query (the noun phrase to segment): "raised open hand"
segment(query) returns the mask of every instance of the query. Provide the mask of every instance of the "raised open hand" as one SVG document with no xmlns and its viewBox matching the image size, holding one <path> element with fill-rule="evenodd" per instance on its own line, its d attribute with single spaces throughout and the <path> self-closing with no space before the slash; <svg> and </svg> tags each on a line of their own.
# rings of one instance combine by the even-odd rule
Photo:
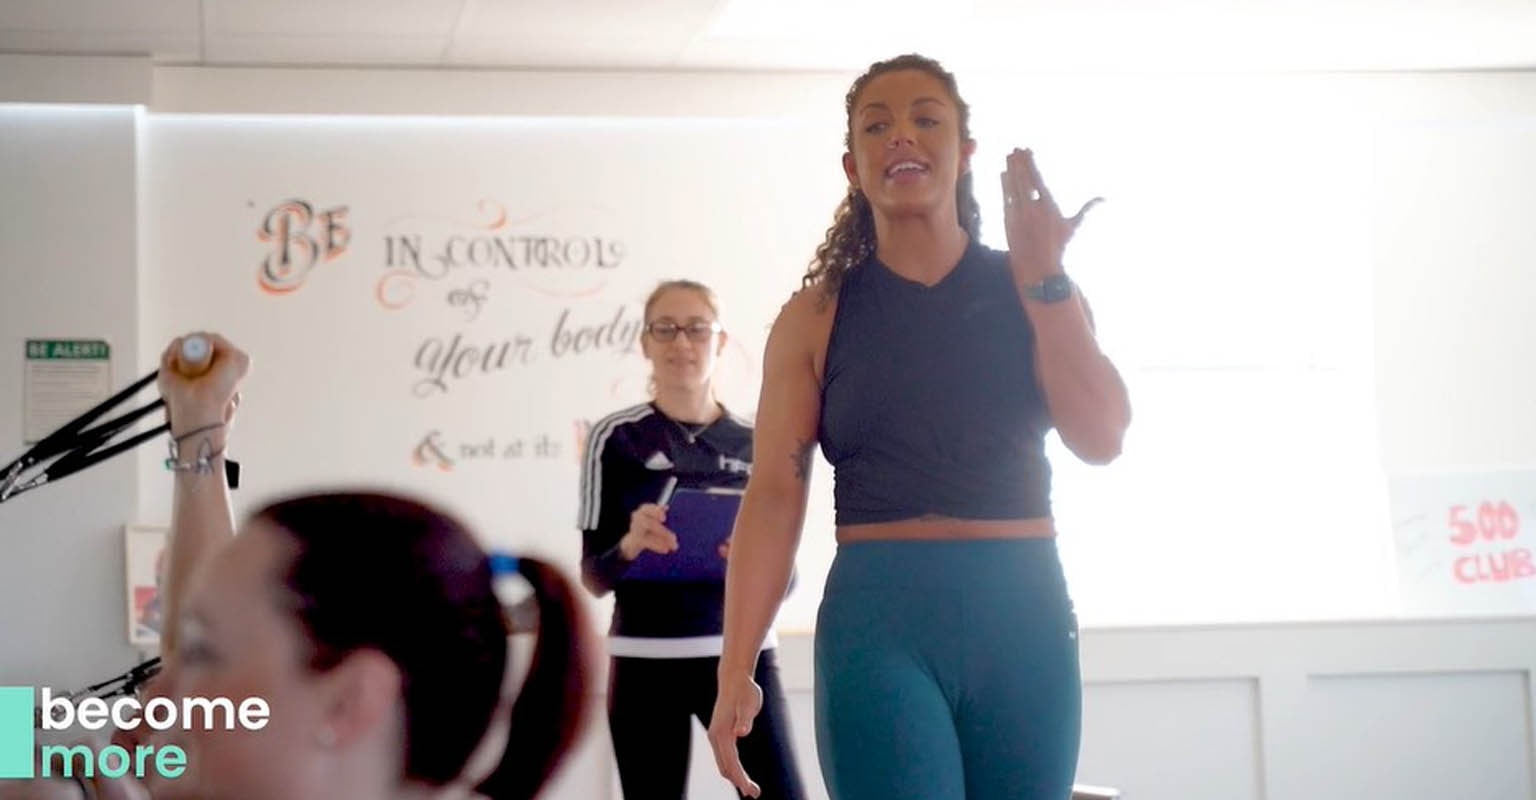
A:
<svg viewBox="0 0 1536 800">
<path fill-rule="evenodd" d="M 1005 213 L 1005 222 L 1011 265 L 1017 280 L 1031 285 L 1064 271 L 1062 260 L 1065 248 L 1088 211 L 1104 199 L 1099 197 L 1091 199 L 1071 217 L 1064 217 L 1039 172 L 1032 151 L 1016 149 L 1007 157 L 1007 169 L 1001 174 Z"/>
</svg>

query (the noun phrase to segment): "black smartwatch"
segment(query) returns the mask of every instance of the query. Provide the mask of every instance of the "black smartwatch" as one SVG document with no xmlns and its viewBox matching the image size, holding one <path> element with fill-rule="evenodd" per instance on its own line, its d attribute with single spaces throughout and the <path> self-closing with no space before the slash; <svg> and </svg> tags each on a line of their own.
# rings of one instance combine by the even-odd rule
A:
<svg viewBox="0 0 1536 800">
<path fill-rule="evenodd" d="M 1056 303 L 1071 297 L 1074 290 L 1074 285 L 1070 278 L 1064 273 L 1060 273 L 1048 277 L 1042 281 L 1029 287 L 1026 295 L 1031 299 L 1046 303 Z"/>
</svg>

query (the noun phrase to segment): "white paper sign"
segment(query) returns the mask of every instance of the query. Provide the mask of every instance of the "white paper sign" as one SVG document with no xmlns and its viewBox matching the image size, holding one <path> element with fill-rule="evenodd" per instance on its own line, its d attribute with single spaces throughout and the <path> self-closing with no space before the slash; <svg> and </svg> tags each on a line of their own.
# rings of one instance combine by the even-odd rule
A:
<svg viewBox="0 0 1536 800">
<path fill-rule="evenodd" d="M 1394 477 L 1391 483 L 1391 499 L 1403 611 L 1426 614 L 1492 614 L 1536 612 L 1536 488 L 1536 470 L 1469 472 Z"/>
<path fill-rule="evenodd" d="M 83 339 L 28 339 L 25 344 L 24 391 L 24 438 L 27 445 L 35 443 L 92 407 L 107 399 L 112 393 L 110 347 L 106 341 Z"/>
</svg>

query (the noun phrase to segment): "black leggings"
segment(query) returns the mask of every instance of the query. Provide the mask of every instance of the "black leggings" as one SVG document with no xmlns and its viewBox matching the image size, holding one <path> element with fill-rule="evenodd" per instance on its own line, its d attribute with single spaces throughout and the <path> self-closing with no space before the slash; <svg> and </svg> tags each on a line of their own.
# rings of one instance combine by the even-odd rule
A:
<svg viewBox="0 0 1536 800">
<path fill-rule="evenodd" d="M 696 718 L 707 728 L 716 698 L 718 657 L 682 658 L 612 658 L 608 703 L 609 726 L 624 797 L 628 800 L 681 800 L 685 797 L 692 742 L 692 719 Z M 748 735 L 738 740 L 739 755 L 746 773 L 762 787 L 762 800 L 800 800 L 806 796 L 797 767 L 785 702 L 774 650 L 760 653 L 754 676 L 763 691 L 763 706 Z"/>
</svg>

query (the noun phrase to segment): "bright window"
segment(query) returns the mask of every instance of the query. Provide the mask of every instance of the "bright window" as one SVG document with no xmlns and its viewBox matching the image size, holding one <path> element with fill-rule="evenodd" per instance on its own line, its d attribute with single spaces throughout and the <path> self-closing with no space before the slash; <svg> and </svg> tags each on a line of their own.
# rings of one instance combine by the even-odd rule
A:
<svg viewBox="0 0 1536 800">
<path fill-rule="evenodd" d="M 1131 392 L 1134 419 L 1123 457 L 1107 468 L 1082 465 L 1054 437 L 1050 443 L 1063 556 L 1080 619 L 1094 625 L 1186 623 L 1379 616 L 1396 610 L 1396 577 L 1377 442 L 1372 350 L 1369 135 L 1364 127 L 1272 108 L 1259 116 L 1187 98 L 1163 117 L 1136 118 L 1136 109 L 1050 116 L 1031 108 L 1031 122 L 978 121 L 977 190 L 983 209 L 1000 209 L 998 173 L 1011 146 L 1030 146 L 1037 152 L 1043 175 L 1068 214 L 1097 193 L 1108 201 L 1092 211 L 1068 253 L 1068 268 L 1093 303 L 1102 345 L 1119 366 Z M 984 241 L 1006 248 L 1000 212 L 984 216 Z M 1080 107 L 1115 107 L 1091 97 Z"/>
</svg>

